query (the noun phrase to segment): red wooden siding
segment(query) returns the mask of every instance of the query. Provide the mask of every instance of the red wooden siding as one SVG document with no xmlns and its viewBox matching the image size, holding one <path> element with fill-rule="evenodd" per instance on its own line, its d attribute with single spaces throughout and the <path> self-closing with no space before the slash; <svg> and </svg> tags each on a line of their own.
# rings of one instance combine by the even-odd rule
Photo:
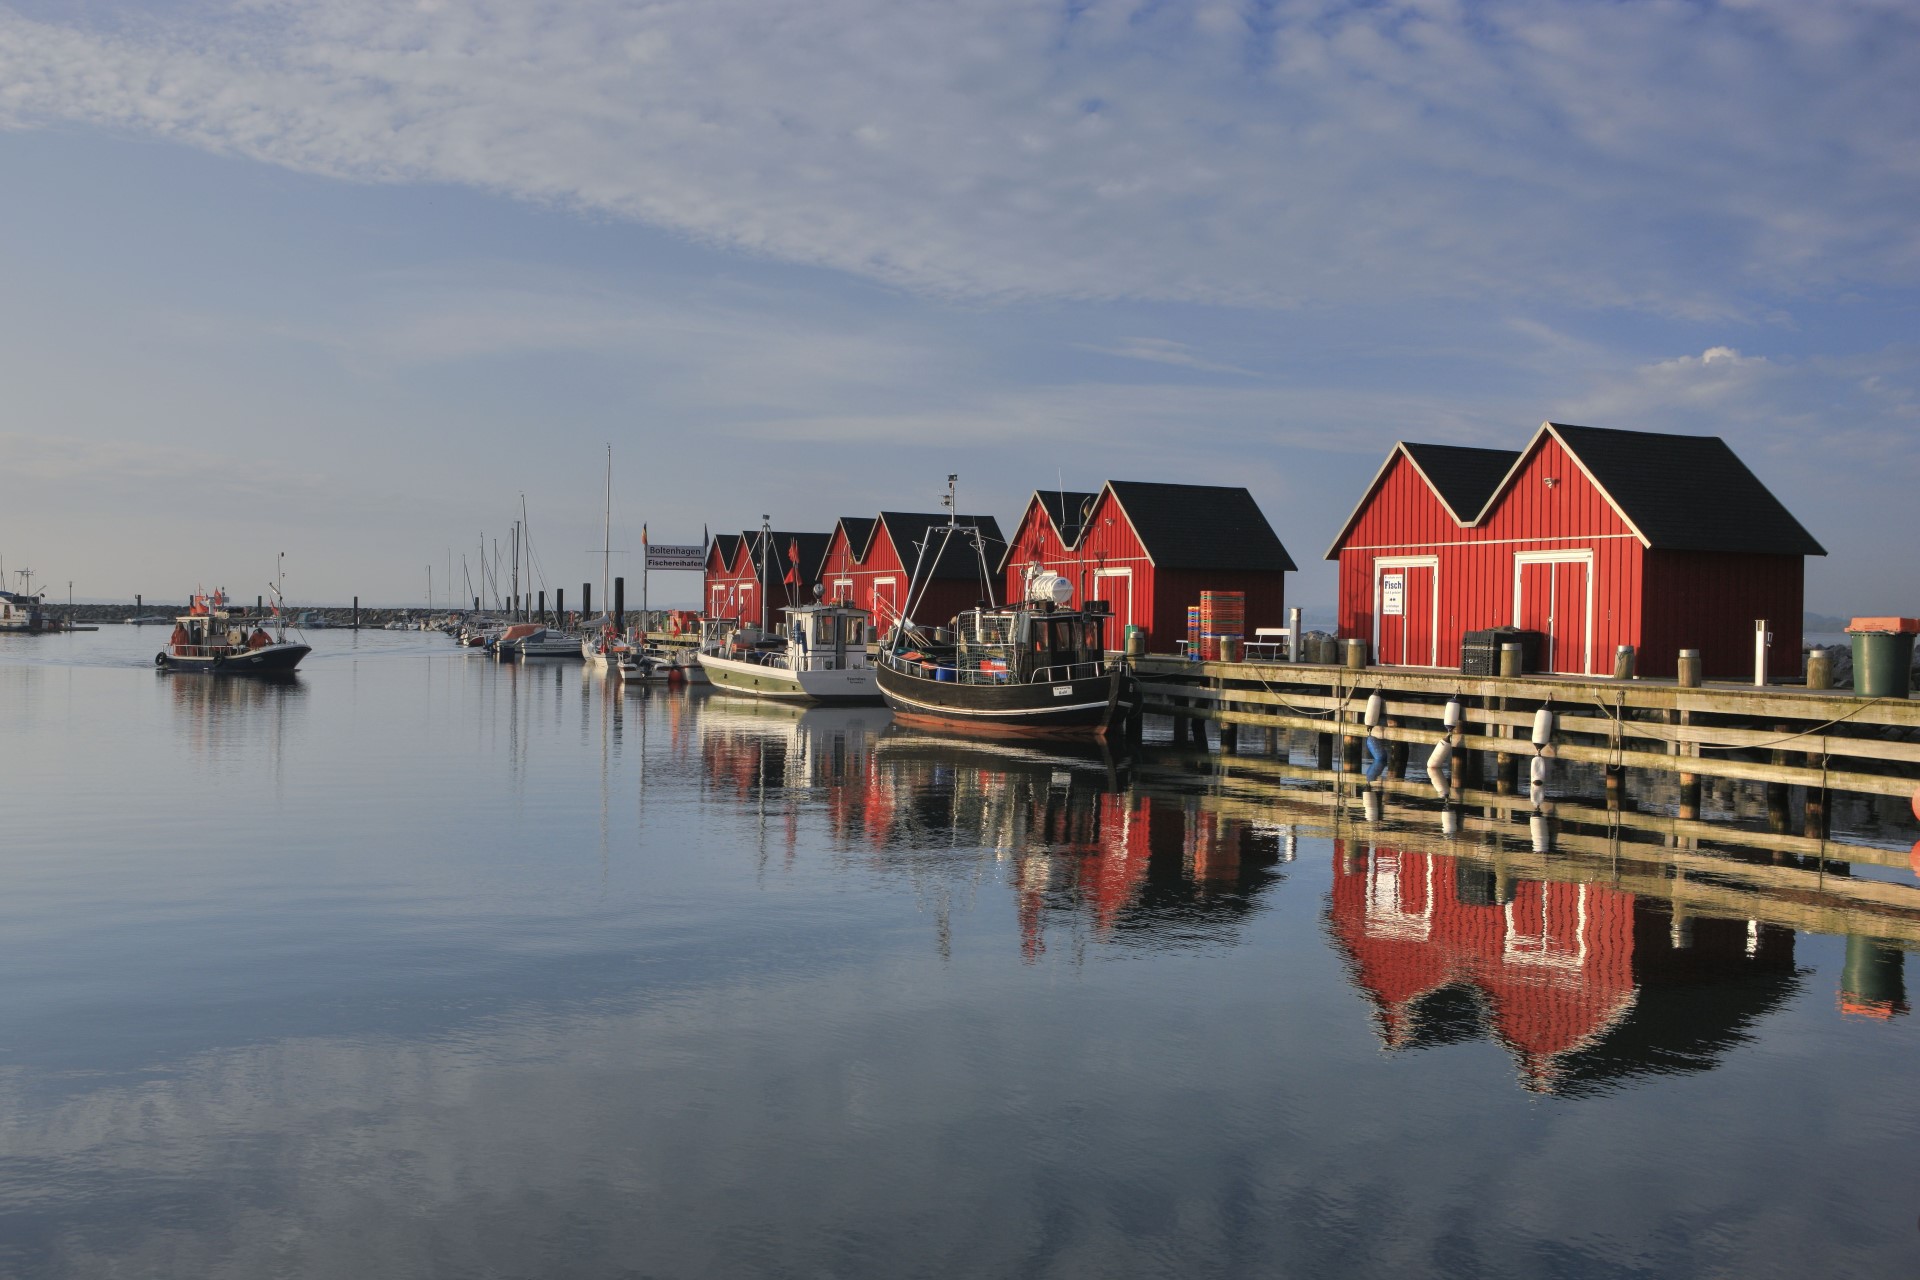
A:
<svg viewBox="0 0 1920 1280">
<path fill-rule="evenodd" d="M 1647 605 L 1638 670 L 1649 676 L 1673 676 L 1679 648 L 1700 648 L 1706 678 L 1751 679 L 1754 666 L 1754 620 L 1767 619 L 1773 636 L 1768 675 L 1789 678 L 1801 674 L 1804 561 L 1800 556 L 1672 551 L 1650 551 L 1646 558 Z"/>
<path fill-rule="evenodd" d="M 1394 458 L 1339 548 L 1339 634 L 1374 641 L 1376 567 L 1400 558 L 1436 558 L 1438 666 L 1458 666 L 1462 638 L 1467 631 L 1516 624 L 1516 609 L 1532 610 L 1529 600 L 1516 600 L 1516 570 L 1524 555 L 1587 553 L 1591 556 L 1591 608 L 1577 638 L 1557 647 L 1563 670 L 1584 671 L 1590 644 L 1593 671 L 1610 671 L 1615 644 L 1637 642 L 1643 548 L 1624 522 L 1555 438 L 1545 436 L 1500 494 L 1486 520 L 1472 529 L 1460 527 L 1403 453 Z M 1562 616 L 1576 605 L 1571 593 L 1555 609 Z"/>
</svg>

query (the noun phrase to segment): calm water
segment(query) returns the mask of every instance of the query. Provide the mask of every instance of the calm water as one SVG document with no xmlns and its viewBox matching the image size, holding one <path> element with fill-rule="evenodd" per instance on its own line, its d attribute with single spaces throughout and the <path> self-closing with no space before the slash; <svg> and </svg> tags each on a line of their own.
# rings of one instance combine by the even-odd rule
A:
<svg viewBox="0 0 1920 1280">
<path fill-rule="evenodd" d="M 969 748 L 889 727 L 884 711 L 781 711 L 695 693 L 622 694 L 570 664 L 503 668 L 427 635 L 321 632 L 297 685 L 158 675 L 147 665 L 164 632 L 113 628 L 94 635 L 0 639 L 0 773 L 8 813 L 0 861 L 0 1273 L 8 1276 L 1895 1276 L 1920 1272 L 1920 1079 L 1899 951 L 1806 931 L 1828 890 L 1906 922 L 1920 918 L 1920 891 L 1900 867 L 1808 870 L 1763 857 L 1688 876 L 1694 908 L 1675 918 L 1658 854 L 1532 853 L 1522 824 L 1509 848 L 1441 840 L 1432 812 L 1411 810 L 1370 827 L 1301 788 L 1214 787 L 1172 765 Z M 1905 850 L 1912 822 L 1882 805 L 1844 819 L 1883 848 Z"/>
</svg>

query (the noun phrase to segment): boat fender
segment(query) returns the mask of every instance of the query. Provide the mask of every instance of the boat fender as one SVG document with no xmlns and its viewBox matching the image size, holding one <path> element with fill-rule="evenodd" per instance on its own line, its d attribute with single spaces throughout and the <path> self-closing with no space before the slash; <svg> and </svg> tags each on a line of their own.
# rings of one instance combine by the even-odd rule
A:
<svg viewBox="0 0 1920 1280">
<path fill-rule="evenodd" d="M 1445 738 L 1441 738 L 1435 745 L 1429 757 L 1428 766 L 1429 770 L 1444 769 L 1449 766 L 1452 752 L 1452 744 Z"/>
<path fill-rule="evenodd" d="M 1446 704 L 1443 713 L 1443 726 L 1450 731 L 1457 729 L 1461 726 L 1463 718 L 1463 710 L 1461 701 L 1457 698 L 1452 698 Z"/>
<path fill-rule="evenodd" d="M 1530 783 L 1535 784 L 1543 784 L 1547 781 L 1548 771 L 1548 762 L 1544 757 L 1536 756 L 1530 761 Z"/>
<path fill-rule="evenodd" d="M 1543 706 L 1536 713 L 1533 724 L 1531 739 L 1533 745 L 1538 749 L 1547 745 L 1552 741 L 1554 727 L 1554 713 Z"/>
<path fill-rule="evenodd" d="M 154 661 L 155 666 L 163 668 L 167 666 L 169 662 L 169 655 L 164 651 L 160 651 L 155 654 Z"/>
<path fill-rule="evenodd" d="M 1365 713 L 1365 725 L 1370 728 L 1379 726 L 1384 718 L 1385 701 L 1382 695 L 1377 692 L 1370 696 L 1366 704 Z"/>
</svg>

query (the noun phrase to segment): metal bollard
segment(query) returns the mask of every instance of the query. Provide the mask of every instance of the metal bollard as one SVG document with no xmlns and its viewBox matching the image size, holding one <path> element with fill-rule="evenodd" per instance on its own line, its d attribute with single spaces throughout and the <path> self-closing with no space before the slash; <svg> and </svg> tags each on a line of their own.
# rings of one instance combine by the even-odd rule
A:
<svg viewBox="0 0 1920 1280">
<path fill-rule="evenodd" d="M 1635 660 L 1635 649 L 1631 644 L 1622 644 L 1617 647 L 1613 675 L 1615 680 L 1630 680 L 1634 678 Z"/>
<path fill-rule="evenodd" d="M 1702 668 L 1701 651 L 1697 649 L 1680 649 L 1677 668 L 1677 683 L 1679 687 L 1696 688 L 1700 686 L 1702 681 Z"/>
<path fill-rule="evenodd" d="M 1505 677 L 1517 677 L 1522 674 L 1523 658 L 1523 648 L 1520 643 L 1502 643 L 1500 654 L 1500 676 Z"/>
</svg>

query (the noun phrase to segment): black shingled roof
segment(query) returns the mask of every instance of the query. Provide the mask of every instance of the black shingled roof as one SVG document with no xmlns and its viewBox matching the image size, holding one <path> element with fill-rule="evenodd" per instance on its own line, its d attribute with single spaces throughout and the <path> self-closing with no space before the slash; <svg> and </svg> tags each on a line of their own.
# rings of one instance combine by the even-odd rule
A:
<svg viewBox="0 0 1920 1280">
<path fill-rule="evenodd" d="M 1519 451 L 1403 442 L 1401 446 L 1428 479 L 1457 521 L 1464 524 L 1474 521 L 1520 456 Z"/>
<path fill-rule="evenodd" d="M 766 536 L 766 547 L 776 565 L 770 579 L 766 566 L 760 563 L 761 547 L 761 534 L 756 531 L 741 534 L 750 545 L 759 578 L 763 581 L 783 578 L 789 565 L 788 552 L 793 543 L 798 543 L 800 575 L 803 583 L 810 584 L 818 581 L 831 535 L 826 533 L 792 532 L 773 532 Z"/>
<path fill-rule="evenodd" d="M 848 545 L 855 561 L 863 559 L 868 549 L 872 533 L 877 523 L 875 518 L 842 516 L 837 524 L 846 530 Z"/>
<path fill-rule="evenodd" d="M 1597 428 L 1550 423 L 1544 428 L 1555 432 L 1653 549 L 1807 555 L 1826 555 L 1825 550 L 1720 438 Z"/>
<path fill-rule="evenodd" d="M 1066 545 L 1071 546 L 1077 541 L 1082 528 L 1082 521 L 1098 497 L 1097 493 L 1055 490 L 1051 491 L 1037 491 L 1036 495 L 1043 505 L 1056 529 Z"/>
<path fill-rule="evenodd" d="M 1162 569 L 1292 571 L 1297 567 L 1246 488 L 1146 482 L 1108 481 L 1108 485 L 1123 508 L 1154 565 Z"/>
<path fill-rule="evenodd" d="M 915 568 L 918 543 L 924 541 L 929 530 L 948 523 L 947 514 L 881 512 L 878 519 L 888 527 L 895 549 L 910 574 Z M 946 542 L 939 555 L 928 576 L 946 580 L 977 580 L 980 575 L 980 563 L 969 541 L 956 536 Z M 957 524 L 973 526 L 981 532 L 989 573 L 1001 557 L 1004 539 L 996 520 L 993 516 L 959 515 L 954 518 Z"/>
</svg>

